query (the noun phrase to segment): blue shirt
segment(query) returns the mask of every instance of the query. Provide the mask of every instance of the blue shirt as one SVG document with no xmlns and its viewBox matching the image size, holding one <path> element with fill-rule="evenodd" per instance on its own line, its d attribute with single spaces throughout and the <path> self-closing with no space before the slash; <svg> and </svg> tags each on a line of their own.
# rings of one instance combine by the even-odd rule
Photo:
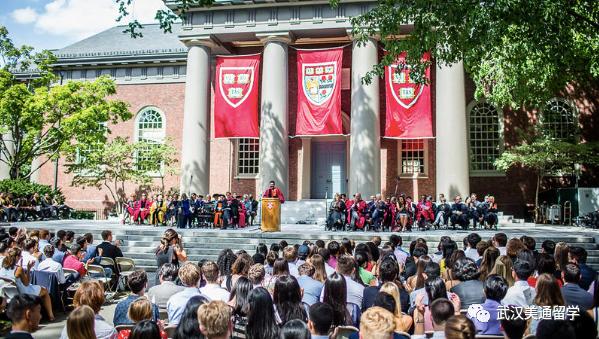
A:
<svg viewBox="0 0 599 339">
<path fill-rule="evenodd" d="M 318 301 L 322 291 L 323 287 L 323 283 L 312 278 L 306 275 L 303 275 L 296 279 L 303 290 L 303 294 L 302 301 L 303 302 L 311 306 Z"/>
<path fill-rule="evenodd" d="M 52 258 L 52 260 L 53 260 L 58 263 L 62 265 L 65 256 L 65 252 L 62 252 L 58 250 L 56 250 Z"/>
<path fill-rule="evenodd" d="M 485 322 L 479 321 L 476 317 L 472 318 L 468 315 L 468 316 L 473 322 L 475 326 L 476 330 L 476 334 L 489 335 L 502 335 L 500 327 L 500 320 L 498 320 L 498 308 L 501 304 L 494 300 L 486 299 L 481 308 L 489 313 L 489 320 Z"/>
<path fill-rule="evenodd" d="M 126 324 L 134 324 L 128 317 L 128 310 L 130 305 L 141 296 L 135 294 L 131 294 L 126 298 L 118 303 L 116 306 L 114 314 L 113 321 L 114 326 Z M 156 321 L 159 319 L 159 311 L 158 307 L 154 304 L 152 304 L 153 314 L 153 320 Z"/>
<path fill-rule="evenodd" d="M 177 325 L 181 318 L 185 309 L 186 305 L 190 298 L 197 296 L 201 294 L 198 288 L 194 287 L 186 287 L 185 289 L 177 293 L 170 297 L 167 303 L 167 311 L 168 315 L 169 325 Z"/>
<path fill-rule="evenodd" d="M 99 256 L 97 256 L 97 246 L 95 245 L 89 244 L 87 247 L 86 253 L 84 259 L 81 261 L 85 263 L 86 262 L 90 259 L 95 257 L 94 264 L 99 264 L 101 259 L 101 257 Z"/>
</svg>

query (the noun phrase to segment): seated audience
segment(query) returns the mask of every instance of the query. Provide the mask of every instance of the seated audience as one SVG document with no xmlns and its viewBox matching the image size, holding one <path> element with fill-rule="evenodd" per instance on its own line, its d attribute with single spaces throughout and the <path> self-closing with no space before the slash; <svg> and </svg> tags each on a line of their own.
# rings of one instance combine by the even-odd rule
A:
<svg viewBox="0 0 599 339">
<path fill-rule="evenodd" d="M 185 288 L 174 283 L 178 274 L 178 270 L 176 266 L 170 263 L 166 263 L 160 267 L 157 273 L 160 282 L 161 283 L 150 288 L 147 292 L 148 299 L 152 300 L 159 308 L 165 309 L 169 298 Z"/>
<path fill-rule="evenodd" d="M 445 338 L 445 331 L 446 321 L 457 313 L 459 315 L 459 309 L 456 311 L 453 303 L 446 299 L 436 299 L 430 306 L 430 311 L 432 316 L 433 330 L 432 338 Z M 413 339 L 423 339 L 427 337 L 424 334 L 424 305 L 418 307 L 414 313 L 414 320 L 415 326 Z"/>
<path fill-rule="evenodd" d="M 66 280 L 62 265 L 56 262 L 52 258 L 55 251 L 53 245 L 47 244 L 43 249 L 44 254 L 45 258 L 38 266 L 37 270 L 50 273 L 54 273 L 56 276 L 59 284 L 65 284 Z"/>
<path fill-rule="evenodd" d="M 468 318 L 473 321 L 477 334 L 488 335 L 501 335 L 500 320 L 498 316 L 498 310 L 501 306 L 501 302 L 507 293 L 508 288 L 507 283 L 502 277 L 495 275 L 489 275 L 485 281 L 484 286 L 484 293 L 486 298 L 485 302 L 481 305 L 481 310 L 488 314 L 488 320 L 483 322 L 478 320 L 476 314 L 467 313 Z"/>
<path fill-rule="evenodd" d="M 179 324 L 177 326 L 173 339 L 205 339 L 199 330 L 199 324 L 197 314 L 198 308 L 202 305 L 209 302 L 209 301 L 206 297 L 198 295 L 190 298 L 185 307 L 180 318 Z"/>
<path fill-rule="evenodd" d="M 34 285 L 30 283 L 30 272 L 35 262 L 31 262 L 23 269 L 21 251 L 19 248 L 12 248 L 7 251 L 7 256 L 3 259 L 0 271 L 0 277 L 14 282 L 19 293 L 28 295 L 37 296 L 41 298 L 44 309 L 50 321 L 55 320 L 54 316 L 50 296 L 47 289 L 38 285 Z"/>
<path fill-rule="evenodd" d="M 392 313 L 385 309 L 380 307 L 371 307 L 364 312 L 360 318 L 360 322 L 359 333 L 355 333 L 349 336 L 350 339 L 366 338 L 381 339 L 391 338 L 396 339 L 409 339 L 409 336 L 403 334 L 395 333 L 395 321 Z"/>
<path fill-rule="evenodd" d="M 577 264 L 580 270 L 581 275 L 579 284 L 582 289 L 587 290 L 589 289 L 590 285 L 595 279 L 597 276 L 597 272 L 586 264 L 587 258 L 587 252 L 583 247 L 574 246 L 570 247 L 569 254 L 569 261 Z"/>
<path fill-rule="evenodd" d="M 534 306 L 538 308 L 540 313 L 542 307 L 548 307 L 565 306 L 565 302 L 557 280 L 551 275 L 547 273 L 543 273 L 537 278 L 536 289 L 535 287 L 536 295 L 534 301 Z M 532 318 L 529 327 L 531 333 L 535 333 L 538 325 L 539 319 Z"/>
<path fill-rule="evenodd" d="M 334 272 L 325 282 L 322 297 L 322 301 L 333 309 L 333 326 L 335 327 L 340 326 L 353 325 L 352 318 L 347 306 L 347 295 L 346 278 L 342 275 Z"/>
<path fill-rule="evenodd" d="M 217 264 L 211 261 L 203 263 L 201 270 L 203 276 L 206 281 L 206 285 L 200 288 L 200 292 L 204 295 L 210 300 L 219 300 L 225 302 L 229 302 L 230 293 L 219 284 L 219 270 Z"/>
<path fill-rule="evenodd" d="M 312 337 L 307 325 L 304 321 L 298 319 L 294 319 L 284 324 L 281 329 L 280 334 L 280 339 L 311 339 Z"/>
<path fill-rule="evenodd" d="M 305 263 L 300 265 L 298 270 L 299 272 L 299 276 L 297 280 L 303 292 L 302 298 L 302 302 L 311 305 L 319 301 L 319 298 L 322 292 L 323 287 L 323 283 L 312 278 L 314 274 L 315 270 L 313 266 L 309 263 Z"/>
<path fill-rule="evenodd" d="M 295 319 L 306 321 L 307 319 L 306 311 L 302 303 L 302 294 L 300 286 L 297 281 L 293 276 L 282 276 L 276 281 L 273 296 L 273 300 L 277 317 L 279 323 L 284 324 L 289 321 Z"/>
<path fill-rule="evenodd" d="M 248 278 L 240 277 L 237 281 L 231 294 L 228 304 L 232 309 L 233 327 L 231 337 L 234 339 L 245 337 L 245 328 L 247 325 L 247 315 L 244 310 L 247 304 L 250 291 L 254 288 L 253 285 Z"/>
<path fill-rule="evenodd" d="M 255 263 L 257 264 L 252 265 L 249 270 L 248 273 L 248 278 L 251 282 L 253 285 L 253 287 L 263 287 L 263 285 L 266 273 L 265 270 L 264 265 L 259 263 Z"/>
<path fill-rule="evenodd" d="M 527 328 L 527 321 L 523 311 L 521 308 L 517 308 L 513 306 L 508 306 L 505 312 L 506 316 L 501 319 L 500 322 L 503 333 L 505 339 L 522 339 Z"/>
<path fill-rule="evenodd" d="M 573 326 L 570 321 L 566 320 L 544 319 L 539 322 L 536 333 L 536 337 L 540 339 L 577 339 L 576 334 Z"/>
<path fill-rule="evenodd" d="M 179 269 L 178 275 L 181 283 L 185 288 L 181 291 L 173 295 L 167 302 L 167 309 L 169 324 L 174 325 L 178 324 L 187 303 L 190 298 L 201 294 L 198 288 L 198 284 L 200 280 L 201 274 L 199 267 L 193 263 L 187 262 Z"/>
<path fill-rule="evenodd" d="M 156 322 L 149 320 L 144 320 L 134 325 L 136 326 L 132 329 L 128 339 L 163 339 L 160 328 Z"/>
<path fill-rule="evenodd" d="M 80 278 L 85 276 L 87 272 L 86 265 L 91 264 L 94 259 L 89 259 L 85 264 L 80 261 L 84 258 L 84 253 L 82 250 L 81 246 L 77 244 L 73 244 L 70 248 L 68 252 L 65 256 L 63 262 L 63 268 L 71 269 L 78 272 Z"/>
<path fill-rule="evenodd" d="M 451 292 L 456 293 L 459 297 L 461 302 L 462 308 L 467 309 L 470 305 L 477 304 L 481 304 L 485 301 L 485 296 L 483 292 L 484 284 L 478 279 L 479 275 L 478 269 L 474 261 L 469 258 L 461 258 L 454 263 L 453 269 L 453 273 L 461 282 L 450 290 Z"/>
<path fill-rule="evenodd" d="M 6 314 L 11 321 L 12 325 L 10 333 L 4 338 L 9 339 L 33 339 L 32 333 L 36 331 L 39 327 L 39 323 L 41 319 L 41 301 L 40 297 L 26 294 L 21 294 L 12 298 L 7 307 Z"/>
<path fill-rule="evenodd" d="M 147 274 L 143 271 L 135 271 L 127 278 L 127 283 L 132 293 L 123 300 L 120 301 L 116 306 L 113 319 L 113 323 L 115 326 L 135 323 L 128 316 L 129 305 L 139 298 L 144 297 L 147 286 Z M 159 318 L 159 307 L 152 303 L 153 316 L 152 320 L 157 321 Z"/>
<path fill-rule="evenodd" d="M 577 264 L 569 263 L 562 272 L 562 278 L 564 282 L 564 285 L 561 290 L 566 306 L 578 306 L 581 312 L 587 311 L 593 307 L 593 296 L 579 285 L 581 281 L 581 271 Z"/>
<path fill-rule="evenodd" d="M 232 327 L 231 318 L 231 311 L 227 304 L 219 300 L 215 300 L 200 306 L 197 313 L 200 332 L 208 339 L 229 339 Z"/>
<path fill-rule="evenodd" d="M 310 306 L 309 311 L 309 319 L 307 324 L 313 339 L 328 339 L 333 320 L 333 309 L 328 305 L 324 303 L 317 302 Z"/>
<path fill-rule="evenodd" d="M 338 258 L 336 265 L 336 271 L 344 277 L 346 281 L 347 294 L 346 297 L 347 297 L 346 302 L 354 304 L 358 306 L 362 305 L 362 302 L 364 287 L 363 285 L 353 280 L 352 277 L 356 268 L 355 261 L 353 257 L 349 255 L 343 255 Z M 326 283 L 325 288 L 326 290 Z"/>
<path fill-rule="evenodd" d="M 379 293 L 387 293 L 393 298 L 395 305 L 394 309 L 390 311 L 393 313 L 396 325 L 395 331 L 408 332 L 411 327 L 413 322 L 411 317 L 403 313 L 400 298 L 400 294 L 398 286 L 394 283 L 388 282 L 381 286 Z"/>
<path fill-rule="evenodd" d="M 521 307 L 525 307 L 533 304 L 536 293 L 534 289 L 530 287 L 527 281 L 532 273 L 531 265 L 527 262 L 522 260 L 516 260 L 513 266 L 512 276 L 515 281 L 513 286 L 508 289 L 507 293 L 502 302 L 503 305 L 512 305 Z"/>
<path fill-rule="evenodd" d="M 95 280 L 88 280 L 82 282 L 78 288 L 73 298 L 73 306 L 78 307 L 84 305 L 91 307 L 95 314 L 94 327 L 94 332 L 97 339 L 113 339 L 117 337 L 117 332 L 114 327 L 104 320 L 104 319 L 99 313 L 105 300 L 103 284 Z M 60 339 L 69 339 L 67 332 L 67 327 L 65 326 L 62 331 Z"/>
<path fill-rule="evenodd" d="M 79 338 L 84 339 L 91 339 L 96 337 L 94 330 L 95 315 L 94 311 L 90 307 L 86 305 L 82 305 L 74 309 L 69 315 L 67 319 L 66 327 L 68 336 L 71 339 L 75 339 Z"/>
<path fill-rule="evenodd" d="M 123 257 L 122 250 L 118 247 L 119 243 L 118 241 L 113 244 L 113 236 L 111 230 L 105 230 L 101 232 L 101 236 L 103 241 L 97 246 L 97 250 L 102 250 L 102 256 L 112 258 L 110 259 L 116 260 L 117 257 Z"/>
<path fill-rule="evenodd" d="M 475 327 L 471 320 L 463 315 L 454 315 L 447 320 L 445 326 L 445 339 L 474 339 L 476 331 L 475 332 Z"/>
<path fill-rule="evenodd" d="M 246 306 L 245 312 L 248 316 L 248 320 L 246 328 L 246 339 L 279 339 L 279 326 L 277 323 L 272 299 L 268 291 L 265 288 L 259 287 L 252 290 L 248 296 L 248 302 Z"/>
<path fill-rule="evenodd" d="M 156 305 L 154 305 L 145 297 L 139 297 L 134 301 L 130 304 L 127 313 L 127 320 L 129 320 L 131 324 L 136 324 L 142 321 L 146 320 L 155 321 L 159 321 L 155 317 L 155 309 Z M 131 330 L 125 329 L 118 332 L 118 339 L 126 339 L 130 338 Z M 165 331 L 161 328 L 161 339 L 169 339 Z"/>
</svg>

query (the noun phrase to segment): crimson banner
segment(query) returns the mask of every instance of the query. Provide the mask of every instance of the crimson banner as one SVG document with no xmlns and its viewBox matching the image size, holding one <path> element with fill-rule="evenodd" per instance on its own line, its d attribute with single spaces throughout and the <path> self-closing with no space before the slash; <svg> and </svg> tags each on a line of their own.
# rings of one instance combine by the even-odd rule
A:
<svg viewBox="0 0 599 339">
<path fill-rule="evenodd" d="M 216 61 L 216 71 L 214 109 L 214 122 L 215 138 L 259 138 L 258 113 L 258 92 L 260 61 L 260 54 L 243 56 L 217 56 Z"/>
<path fill-rule="evenodd" d="M 343 134 L 341 114 L 341 76 L 343 48 L 335 48 L 323 50 L 297 50 L 297 57 L 298 82 L 297 101 L 296 135 L 338 135 Z"/>
<path fill-rule="evenodd" d="M 403 67 L 405 56 L 405 52 L 400 55 L 395 63 L 386 67 L 385 77 L 386 97 L 386 114 L 385 137 L 389 138 L 404 139 L 412 139 L 433 138 L 432 125 L 432 117 L 430 87 L 429 85 L 423 85 L 414 83 L 410 78 L 410 71 L 407 67 Z M 425 73 L 427 78 L 430 79 L 430 66 Z M 429 60 L 430 56 L 428 53 L 423 56 L 423 60 Z"/>
</svg>

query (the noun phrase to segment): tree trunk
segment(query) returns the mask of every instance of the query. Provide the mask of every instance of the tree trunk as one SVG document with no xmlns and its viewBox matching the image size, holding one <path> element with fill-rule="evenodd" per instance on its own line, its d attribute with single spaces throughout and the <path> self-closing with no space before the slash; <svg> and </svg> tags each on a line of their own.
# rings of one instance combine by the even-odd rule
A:
<svg viewBox="0 0 599 339">
<path fill-rule="evenodd" d="M 541 181 L 543 177 L 542 172 L 539 172 L 537 175 L 537 181 L 535 195 L 535 222 L 539 221 L 539 202 L 538 204 L 539 198 L 539 193 Z"/>
</svg>

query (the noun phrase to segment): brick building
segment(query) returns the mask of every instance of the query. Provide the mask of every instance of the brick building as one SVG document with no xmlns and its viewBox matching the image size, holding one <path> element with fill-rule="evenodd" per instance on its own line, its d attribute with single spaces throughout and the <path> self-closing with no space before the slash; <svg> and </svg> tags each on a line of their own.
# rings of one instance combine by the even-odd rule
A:
<svg viewBox="0 0 599 339">
<path fill-rule="evenodd" d="M 504 148 L 518 143 L 520 131 L 525 131 L 538 123 L 548 124 L 557 136 L 575 134 L 582 140 L 597 140 L 598 96 L 594 91 L 567 88 L 538 113 L 506 110 L 473 99 L 473 85 L 460 63 L 445 67 L 435 65 L 431 71 L 431 92 L 434 139 L 400 140 L 381 138 L 386 114 L 384 80 L 375 81 L 367 86 L 359 80 L 382 56 L 382 48 L 375 39 L 364 45 L 352 43 L 350 17 L 364 13 L 377 3 L 365 0 L 342 3 L 335 9 L 321 1 L 281 2 L 220 3 L 210 8 L 193 8 L 183 23 L 165 35 L 157 25 L 145 25 L 143 38 L 133 39 L 123 32 L 124 27 L 115 27 L 54 52 L 58 58 L 56 69 L 63 81 L 86 81 L 108 73 L 118 84 L 117 98 L 127 101 L 134 116 L 132 120 L 110 127 L 113 136 L 126 136 L 133 140 L 145 139 L 159 142 L 170 136 L 178 150 L 180 174 L 166 179 L 167 187 L 180 187 L 184 192 L 211 193 L 233 192 L 259 194 L 269 180 L 276 180 L 290 200 L 320 199 L 338 192 L 388 195 L 402 192 L 414 196 L 422 194 L 494 194 L 501 210 L 521 217 L 534 198 L 536 178 L 523 170 L 513 170 L 506 174 L 495 171 L 492 162 Z M 344 46 L 341 96 L 344 136 L 294 137 L 297 105 L 297 87 L 296 48 L 322 48 Z M 262 53 L 260 88 L 260 139 L 213 139 L 213 112 L 215 55 Z M 54 164 L 48 163 L 36 174 L 39 182 L 52 185 L 56 177 L 71 206 L 83 208 L 99 208 L 108 204 L 108 192 L 70 187 L 71 179 L 60 162 L 57 173 Z M 583 170 L 579 184 L 597 186 L 597 178 Z M 572 177 L 551 178 L 554 185 L 570 185 Z M 136 191 L 137 187 L 129 184 L 127 194 Z"/>
</svg>

